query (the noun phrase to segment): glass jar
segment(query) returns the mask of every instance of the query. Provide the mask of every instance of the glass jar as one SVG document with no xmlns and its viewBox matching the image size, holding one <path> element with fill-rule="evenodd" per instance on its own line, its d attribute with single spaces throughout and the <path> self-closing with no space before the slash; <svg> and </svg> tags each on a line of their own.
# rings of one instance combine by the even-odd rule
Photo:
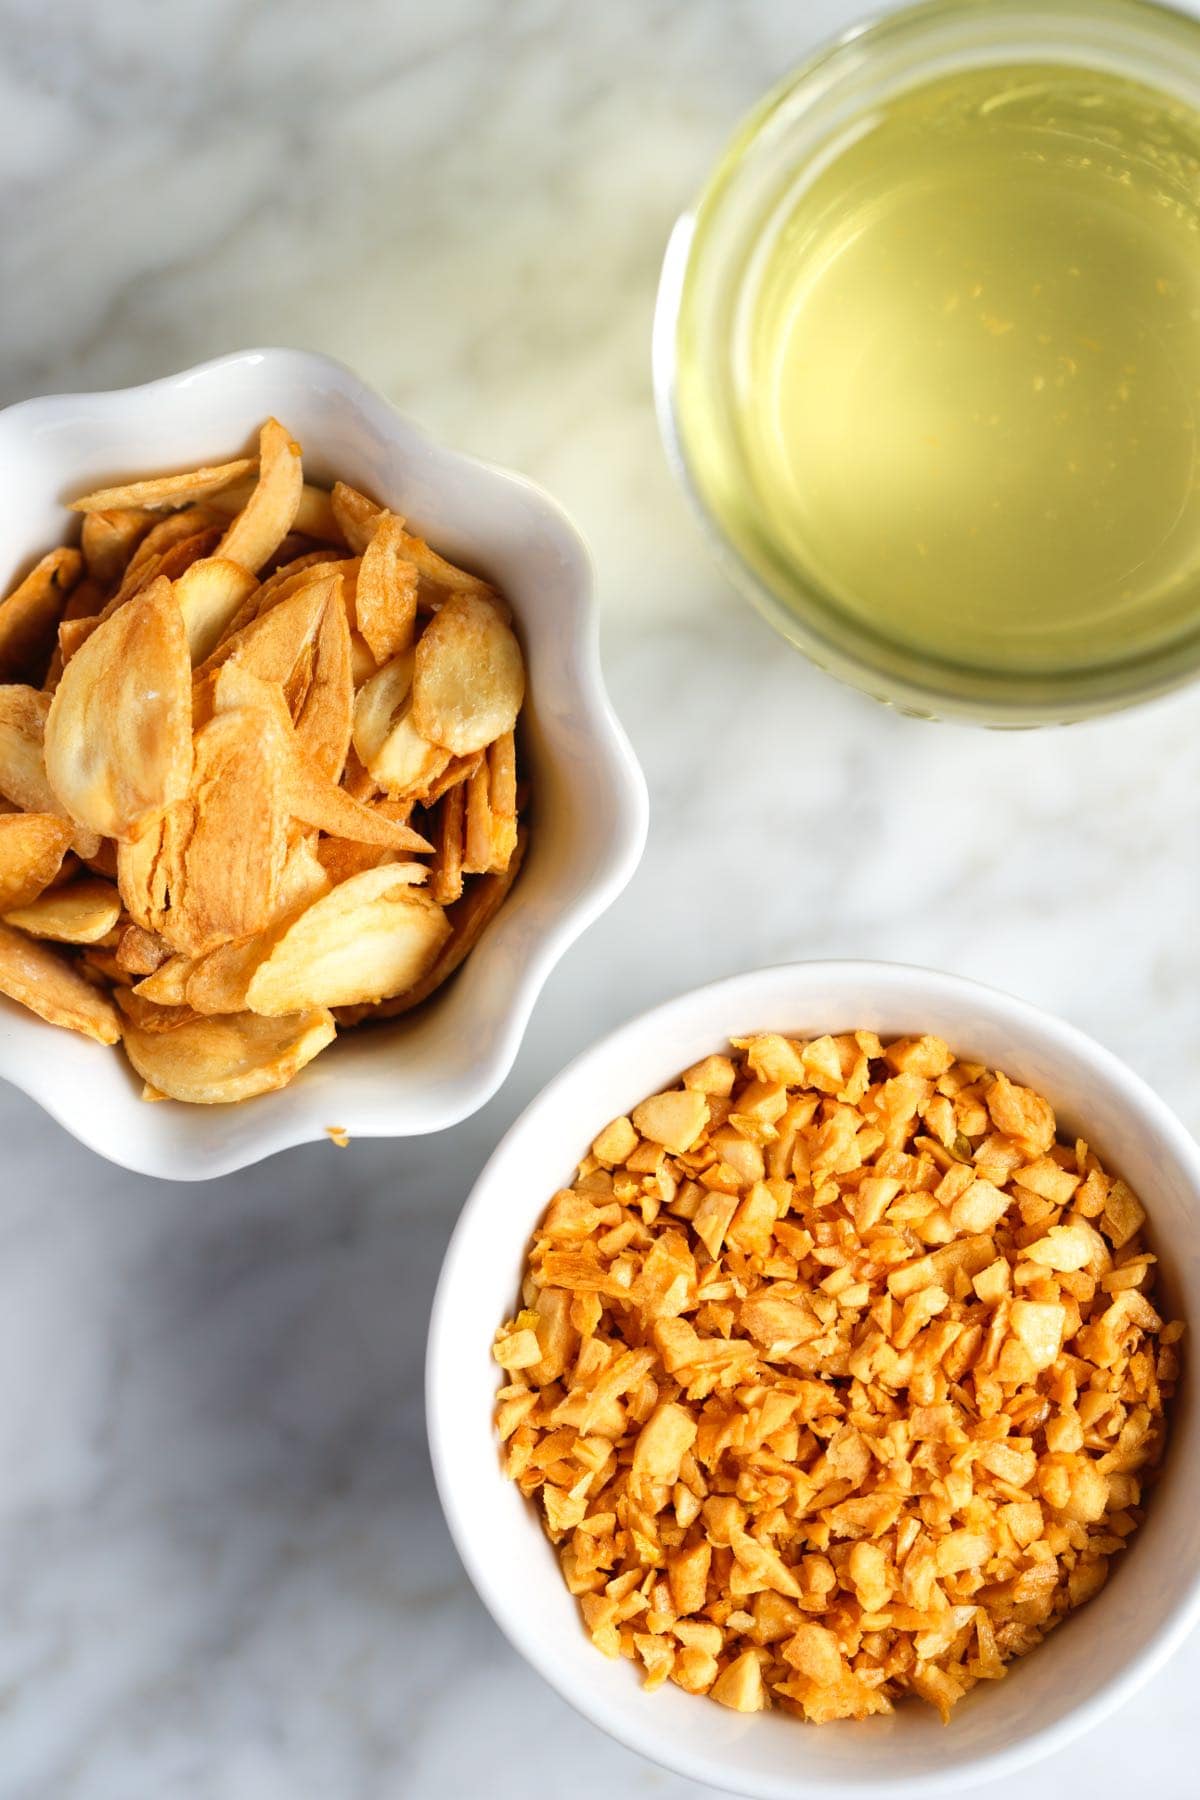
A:
<svg viewBox="0 0 1200 1800">
<path fill-rule="evenodd" d="M 778 225 L 782 198 L 824 166 L 882 104 L 938 76 L 999 65 L 1066 65 L 1123 76 L 1200 115 L 1200 21 L 1141 0 L 935 0 L 855 28 L 816 56 L 766 98 L 740 129 L 693 209 L 680 219 L 669 242 L 658 296 L 654 334 L 654 375 L 660 422 L 669 455 L 730 573 L 772 625 L 822 668 L 911 714 L 1013 726 L 1068 722 L 1140 701 L 1182 684 L 1200 670 L 1200 593 L 1185 592 L 1181 626 L 1163 641 L 1071 666 L 1013 668 L 976 660 L 952 661 L 889 632 L 838 600 L 831 586 L 802 559 L 755 488 L 740 424 L 737 393 L 749 294 L 772 220 Z"/>
</svg>

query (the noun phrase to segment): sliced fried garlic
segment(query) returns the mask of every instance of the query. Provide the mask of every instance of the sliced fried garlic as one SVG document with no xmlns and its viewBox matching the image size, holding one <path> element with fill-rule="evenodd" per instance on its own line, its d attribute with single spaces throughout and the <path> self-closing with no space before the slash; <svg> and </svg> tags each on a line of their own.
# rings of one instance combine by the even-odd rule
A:
<svg viewBox="0 0 1200 1800">
<path fill-rule="evenodd" d="M 305 483 L 302 487 L 298 506 L 290 528 L 290 534 L 298 534 L 328 544 L 344 546 L 346 541 L 334 513 L 328 490 Z M 233 516 L 244 508 L 255 488 L 255 479 L 253 475 L 243 477 L 209 499 L 212 508 L 226 516 Z"/>
<path fill-rule="evenodd" d="M 218 554 L 256 574 L 291 530 L 298 511 L 304 484 L 300 447 L 277 420 L 269 419 L 260 431 L 258 480 L 241 511 L 234 518 L 219 545 Z"/>
<path fill-rule="evenodd" d="M 99 626 L 71 659 L 54 694 L 45 726 L 45 765 L 51 787 L 73 820 L 105 836 L 123 839 L 186 791 L 191 768 L 191 664 L 182 617 L 170 583 L 162 578 Z"/>
<path fill-rule="evenodd" d="M 80 946 L 75 962 L 76 969 L 96 984 L 112 988 L 128 986 L 132 978 L 117 963 L 115 950 L 108 948 L 102 943 Z"/>
<path fill-rule="evenodd" d="M 103 611 L 107 601 L 107 593 L 104 585 L 89 574 L 83 577 L 71 590 L 63 610 L 61 624 L 73 621 L 95 618 Z"/>
<path fill-rule="evenodd" d="M 133 991 L 140 998 L 159 1007 L 185 1006 L 187 981 L 202 959 L 193 958 L 181 953 L 173 953 L 154 970 L 135 983 Z"/>
<path fill-rule="evenodd" d="M 283 927 L 272 927 L 249 938 L 222 945 L 198 958 L 185 960 L 183 967 L 173 972 L 172 991 L 177 977 L 184 1001 L 198 1016 L 215 1016 L 237 1014 L 247 1010 L 246 993 L 254 973 L 273 947 Z M 139 995 L 168 991 L 165 981 L 156 989 L 150 981 L 138 985 Z"/>
<path fill-rule="evenodd" d="M 117 925 L 121 911 L 120 897 L 115 887 L 99 879 L 92 878 L 49 889 L 36 898 L 5 910 L 5 922 L 34 936 L 64 943 L 91 944 L 105 938 Z"/>
<path fill-rule="evenodd" d="M 422 538 L 406 533 L 403 546 L 404 554 L 417 570 L 420 584 L 419 601 L 428 611 L 445 596 L 470 596 L 485 600 L 496 607 L 502 618 L 507 616 L 509 610 L 488 582 L 448 561 L 431 548 Z"/>
<path fill-rule="evenodd" d="M 150 1099 L 232 1100 L 282 1085 L 334 1033 L 326 1003 L 354 1014 L 413 1004 L 456 966 L 509 883 L 475 873 L 502 869 L 517 818 L 511 732 L 502 729 L 524 680 L 504 603 L 485 582 L 445 561 L 386 508 L 340 482 L 333 493 L 304 483 L 299 447 L 274 418 L 261 431 L 257 456 L 85 495 L 80 550 L 54 552 L 0 609 L 0 664 L 42 683 L 0 685 L 0 963 L 11 963 L 0 990 L 18 992 L 36 962 L 46 1015 L 113 1041 L 115 1014 L 96 990 L 119 995 L 132 1056 Z M 476 702 L 462 692 L 466 658 L 478 658 Z M 428 628 L 422 654 L 417 628 L 440 610 L 451 617 Z M 438 851 L 408 821 L 417 806 Z M 36 939 L 76 946 L 70 958 L 39 946 Z M 399 859 L 417 853 L 433 857 L 432 868 Z M 418 726 L 418 709 L 441 735 Z"/>
<path fill-rule="evenodd" d="M 233 482 L 251 473 L 256 465 L 253 458 L 242 457 L 222 464 L 97 490 L 71 502 L 72 509 L 84 513 L 133 508 L 151 510 L 173 508 L 217 494 Z"/>
<path fill-rule="evenodd" d="M 157 519 L 137 546 L 129 560 L 112 605 L 112 610 L 133 592 L 145 585 L 149 575 L 158 573 L 158 560 L 167 552 L 215 528 L 219 521 L 209 509 L 201 507 L 189 507 Z"/>
<path fill-rule="evenodd" d="M 338 1023 L 351 1026 L 370 1018 L 386 1018 L 398 1016 L 420 1005 L 455 972 L 475 947 L 487 926 L 503 905 L 520 869 L 525 841 L 523 833 L 518 839 L 506 869 L 479 879 L 466 886 L 462 899 L 450 910 L 451 933 L 425 975 L 403 993 L 381 1002 L 337 1009 Z"/>
<path fill-rule="evenodd" d="M 206 555 L 214 548 L 220 533 L 208 514 L 199 514 L 199 509 L 190 509 L 161 518 L 141 542 L 125 569 L 116 590 L 92 617 L 98 622 L 104 622 L 136 595 L 145 591 L 161 575 L 173 581 L 197 560 Z M 60 628 L 60 640 L 68 659 L 78 645 L 66 643 Z M 71 615 L 65 611 L 64 621 Z"/>
<path fill-rule="evenodd" d="M 499 606 L 503 604 L 487 582 L 447 561 L 423 540 L 404 529 L 404 520 L 396 515 L 389 515 L 394 517 L 398 531 L 397 543 L 400 554 L 412 568 L 420 584 L 433 592 L 419 595 L 428 610 L 442 595 L 467 594 L 490 599 Z M 344 483 L 336 482 L 332 494 L 333 510 L 344 537 L 353 550 L 364 555 L 385 513 L 378 504 Z"/>
<path fill-rule="evenodd" d="M 0 795 L 27 811 L 62 813 L 62 808 L 51 788 L 45 772 L 43 744 L 46 718 L 52 705 L 50 696 L 26 684 L 0 685 Z"/>
<path fill-rule="evenodd" d="M 333 576 L 305 583 L 236 632 L 228 634 L 195 672 L 201 681 L 234 658 L 244 668 L 261 679 L 286 686 L 292 682 L 305 651 L 312 648 L 320 630 L 326 607 L 335 591 L 336 580 Z"/>
<path fill-rule="evenodd" d="M 421 865 L 394 864 L 355 875 L 308 908 L 287 930 L 250 981 L 246 1002 L 253 1011 L 274 1016 L 317 1006 L 348 1005 L 401 992 L 424 976 L 451 931 L 443 910 L 413 884 L 427 873 Z"/>
<path fill-rule="evenodd" d="M 300 833 L 294 841 L 280 879 L 276 916 L 266 928 L 250 937 L 227 943 L 195 959 L 182 959 L 178 969 L 160 971 L 161 980 L 139 984 L 138 992 L 154 998 L 181 990 L 183 1000 L 200 1015 L 228 1014 L 246 1010 L 246 993 L 253 974 L 294 919 L 331 888 L 330 878 L 315 855 L 311 841 L 313 833 Z"/>
<path fill-rule="evenodd" d="M 44 730 L 51 703 L 51 695 L 20 684 L 0 686 L 0 795 L 25 811 L 55 814 L 66 819 L 66 810 L 51 787 L 45 770 L 44 751 Z M 75 826 L 72 846 L 82 859 L 90 861 L 100 852 L 101 840 L 95 832 Z"/>
<path fill-rule="evenodd" d="M 235 630 L 242 627 L 291 596 L 301 588 L 329 577 L 341 576 L 343 584 L 343 599 L 357 571 L 358 559 L 348 557 L 341 559 L 331 557 L 328 550 L 322 549 L 300 556 L 274 570 L 262 581 L 247 617 L 240 617 L 234 623 Z"/>
<path fill-rule="evenodd" d="M 365 552 L 373 535 L 382 510 L 379 505 L 348 484 L 339 481 L 334 484 L 331 496 L 332 511 L 341 535 L 352 550 L 359 555 Z"/>
<path fill-rule="evenodd" d="M 192 665 L 199 665 L 210 655 L 239 609 L 258 586 L 256 577 L 236 563 L 221 557 L 207 557 L 193 563 L 174 583 L 176 597 L 184 622 Z"/>
<path fill-rule="evenodd" d="M 0 915 L 35 901 L 55 878 L 71 843 L 72 825 L 55 815 L 14 812 L 0 815 Z"/>
<path fill-rule="evenodd" d="M 286 763 L 273 738 L 264 739 L 258 714 L 242 708 L 218 714 L 195 735 L 194 774 L 188 798 L 192 826 L 182 850 L 178 874 L 170 892 L 170 906 L 159 927 L 162 936 L 175 948 L 195 956 L 226 941 L 247 936 L 263 928 L 274 917 L 279 881 L 287 855 L 289 810 Z"/>
<path fill-rule="evenodd" d="M 173 894 L 177 894 L 182 885 L 182 856 L 192 826 L 192 808 L 184 801 L 170 806 L 158 817 L 149 821 L 135 837 L 121 842 L 117 850 L 117 881 L 123 903 L 134 922 L 153 935 L 161 937 Z"/>
<path fill-rule="evenodd" d="M 160 1095 L 194 1104 L 220 1104 L 236 1102 L 283 1087 L 335 1037 L 335 1024 L 329 1012 L 317 1009 L 296 1016 L 268 1019 L 249 1013 L 200 1019 L 189 1014 L 168 1030 L 155 1030 L 142 1009 L 136 1019 L 127 1010 L 122 1029 L 126 1052 L 135 1069 Z M 119 996 L 123 1011 L 129 1006 L 128 996 Z"/>
<path fill-rule="evenodd" d="M 512 631 L 491 601 L 474 595 L 459 595 L 449 600 L 433 618 L 417 642 L 412 685 L 412 723 L 423 738 L 461 756 L 483 748 L 513 728 L 524 697 L 525 679 L 521 650 Z"/>
<path fill-rule="evenodd" d="M 0 922 L 0 991 L 49 1023 L 67 1027 L 106 1045 L 117 1043 L 121 1030 L 113 1004 L 75 969 L 63 954 Z"/>
<path fill-rule="evenodd" d="M 423 791 L 445 769 L 450 759 L 449 752 L 427 741 L 416 729 L 411 719 L 414 655 L 410 650 L 394 658 L 360 689 L 355 704 L 353 743 L 359 759 L 377 783 L 395 798 Z"/>
<path fill-rule="evenodd" d="M 460 784 L 468 783 L 475 774 L 484 757 L 483 751 L 466 757 L 450 757 L 441 772 L 412 797 L 427 809 L 433 807 L 443 796 Z"/>
<path fill-rule="evenodd" d="M 439 904 L 448 905 L 458 900 L 463 893 L 463 864 L 466 812 L 466 785 L 460 783 L 447 793 L 441 802 L 436 857 L 431 876 L 430 892 Z"/>
<path fill-rule="evenodd" d="M 137 925 L 127 925 L 122 932 L 115 950 L 117 964 L 126 973 L 132 976 L 145 977 L 161 967 L 171 956 L 170 949 L 159 936 Z"/>
<path fill-rule="evenodd" d="M 380 513 L 370 540 L 363 554 L 356 587 L 356 623 L 378 666 L 411 647 L 416 620 L 418 580 L 416 566 L 403 555 L 406 536 L 401 519 L 389 512 Z"/>
<path fill-rule="evenodd" d="M 342 577 L 338 574 L 329 578 L 328 597 L 313 647 L 313 666 L 307 692 L 294 715 L 297 741 L 315 768 L 332 782 L 340 781 L 351 739 L 355 698 L 352 677 L 350 634 L 342 593 Z"/>
<path fill-rule="evenodd" d="M 104 588 L 118 584 L 136 548 L 156 522 L 154 513 L 144 508 L 117 508 L 86 513 L 82 523 L 80 545 L 88 574 Z"/>
<path fill-rule="evenodd" d="M 376 667 L 375 659 L 365 640 L 356 630 L 351 630 L 351 661 L 352 683 L 356 692 L 375 673 Z"/>
<path fill-rule="evenodd" d="M 356 843 L 346 839 L 322 836 L 316 853 L 333 887 L 364 871 L 382 867 L 400 860 L 400 853 L 369 844 Z"/>
<path fill-rule="evenodd" d="M 147 1034 L 158 1035 L 176 1030 L 182 1026 L 195 1022 L 196 1014 L 182 1002 L 160 1003 L 147 1001 L 137 990 L 121 995 L 119 1003 L 121 1015 Z"/>
<path fill-rule="evenodd" d="M 287 769 L 288 802 L 291 816 L 303 824 L 338 837 L 416 854 L 432 850 L 432 846 L 393 810 L 365 805 L 321 773 L 300 743 L 298 727 L 293 727 L 280 684 L 261 680 L 235 659 L 223 665 L 214 679 L 212 696 L 215 713 L 242 707 L 257 712 L 263 741 L 272 740 L 273 753 L 281 757 Z"/>
<path fill-rule="evenodd" d="M 10 681 L 31 674 L 40 681 L 56 641 L 56 632 L 69 593 L 81 577 L 84 566 L 79 552 L 71 547 L 48 552 L 0 604 L 0 681 Z"/>
<path fill-rule="evenodd" d="M 493 832 L 494 824 L 490 793 L 490 771 L 487 759 L 483 757 L 466 784 L 465 823 L 462 863 L 463 872 L 467 874 L 484 874 L 492 868 L 494 852 Z"/>
</svg>

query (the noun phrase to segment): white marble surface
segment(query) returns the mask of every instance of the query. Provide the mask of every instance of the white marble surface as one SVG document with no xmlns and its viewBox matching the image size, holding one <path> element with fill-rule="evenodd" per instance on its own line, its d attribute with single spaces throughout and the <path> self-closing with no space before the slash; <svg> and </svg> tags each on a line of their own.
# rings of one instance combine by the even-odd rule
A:
<svg viewBox="0 0 1200 1800">
<path fill-rule="evenodd" d="M 1065 734 L 988 735 L 906 722 L 833 685 L 779 645 L 711 568 L 660 455 L 648 392 L 647 341 L 658 260 L 669 225 L 745 105 L 851 8 L 840 0 L 675 0 L 275 3 L 265 0 L 0 0 L 0 397 L 135 381 L 256 341 L 309 345 L 340 355 L 446 439 L 537 476 L 576 514 L 599 556 L 610 686 L 649 776 L 654 814 L 649 852 L 632 889 L 551 980 L 512 1078 L 487 1111 L 455 1132 L 416 1144 L 313 1148 L 201 1190 L 140 1182 L 95 1161 L 9 1090 L 0 1093 L 0 1791 L 3 1800 L 525 1800 L 538 1793 L 696 1800 L 705 1791 L 650 1768 L 577 1718 L 508 1651 L 466 1584 L 435 1505 L 423 1434 L 420 1367 L 431 1287 L 458 1206 L 499 1131 L 566 1056 L 626 1014 L 704 977 L 774 959 L 846 953 L 932 962 L 1009 987 L 1067 1015 L 1122 1054 L 1199 1127 L 1200 691 Z M 1022 1779 L 1024 1800 L 1049 1800 L 1067 1780 L 1100 1800 L 1142 1787 L 1167 1800 L 1192 1794 L 1198 1640 L 1147 1691 L 1080 1748 Z"/>
</svg>

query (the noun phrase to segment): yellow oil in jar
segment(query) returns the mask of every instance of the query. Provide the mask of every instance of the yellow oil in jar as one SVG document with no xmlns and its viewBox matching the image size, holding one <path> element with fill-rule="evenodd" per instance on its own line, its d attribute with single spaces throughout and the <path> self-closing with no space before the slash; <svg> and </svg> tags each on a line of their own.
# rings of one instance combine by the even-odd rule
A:
<svg viewBox="0 0 1200 1800">
<path fill-rule="evenodd" d="M 858 123 L 817 171 L 798 180 L 778 208 L 747 270 L 737 317 L 733 399 L 747 489 L 744 497 L 803 576 L 864 625 L 923 654 L 967 666 L 1047 673 L 1087 667 L 1163 647 L 1200 620 L 1200 472 L 1197 467 L 1197 409 L 1200 398 L 1200 121 L 1188 108 L 1126 78 L 1089 70 L 1031 65 L 960 70 L 903 93 Z"/>
</svg>

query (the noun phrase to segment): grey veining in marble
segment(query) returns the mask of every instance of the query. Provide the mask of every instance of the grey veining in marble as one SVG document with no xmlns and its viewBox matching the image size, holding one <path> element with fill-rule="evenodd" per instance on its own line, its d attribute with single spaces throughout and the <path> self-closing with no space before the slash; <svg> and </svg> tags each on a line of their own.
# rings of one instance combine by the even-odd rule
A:
<svg viewBox="0 0 1200 1800">
<path fill-rule="evenodd" d="M 316 1146 L 199 1190 L 138 1181 L 97 1162 L 7 1089 L 0 1105 L 0 1800 L 523 1800 L 540 1793 L 695 1800 L 705 1791 L 646 1766 L 573 1715 L 506 1647 L 466 1585 L 437 1510 L 424 1445 L 420 1367 L 431 1287 L 456 1210 L 497 1135 L 569 1054 L 628 1013 L 703 978 L 774 959 L 841 954 L 929 961 L 1011 988 L 1067 1016 L 1117 1050 L 1200 1127 L 1200 691 L 1070 732 L 992 736 L 905 721 L 832 684 L 782 648 L 715 573 L 661 459 L 649 398 L 648 337 L 657 267 L 668 228 L 744 108 L 820 37 L 852 17 L 844 0 L 457 1 L 438 5 L 297 0 L 0 0 L 0 401 L 54 389 L 132 383 L 256 341 L 308 345 L 341 356 L 439 435 L 542 480 L 577 517 L 597 551 L 610 688 L 649 776 L 654 816 L 648 855 L 630 891 L 551 979 L 512 1079 L 484 1113 L 450 1134 L 410 1145 Z M 1021 1779 L 1022 1800 L 1050 1800 L 1066 1780 L 1102 1800 L 1140 1788 L 1185 1800 L 1200 1649 L 1195 1639 L 1138 1700 L 1076 1750 Z"/>
</svg>

